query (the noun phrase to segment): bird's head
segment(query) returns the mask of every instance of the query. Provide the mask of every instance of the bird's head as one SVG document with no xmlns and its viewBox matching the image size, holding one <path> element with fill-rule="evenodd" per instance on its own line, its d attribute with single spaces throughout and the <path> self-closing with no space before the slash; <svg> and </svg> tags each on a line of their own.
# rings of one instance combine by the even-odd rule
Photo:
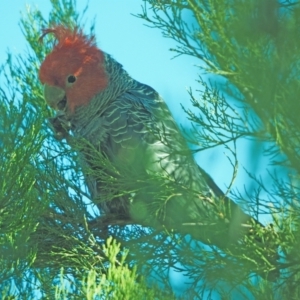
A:
<svg viewBox="0 0 300 300">
<path fill-rule="evenodd" d="M 105 89 L 108 83 L 107 75 L 105 71 L 104 60 L 104 55 L 102 51 L 98 49 L 95 45 L 94 37 L 86 37 L 79 28 L 72 29 L 61 26 L 55 26 L 55 27 L 43 30 L 43 34 L 40 39 L 41 41 L 44 36 L 50 33 L 54 34 L 57 41 L 52 51 L 47 55 L 40 68 L 39 75 L 40 80 L 44 86 L 44 96 L 46 101 L 49 106 L 57 110 L 64 110 L 66 107 L 73 114 L 77 106 L 87 105 L 95 95 Z"/>
</svg>

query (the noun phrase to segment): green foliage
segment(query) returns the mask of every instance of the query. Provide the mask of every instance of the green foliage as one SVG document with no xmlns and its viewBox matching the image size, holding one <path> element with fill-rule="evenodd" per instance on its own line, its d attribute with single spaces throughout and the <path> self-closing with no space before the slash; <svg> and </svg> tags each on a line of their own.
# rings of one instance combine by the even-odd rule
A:
<svg viewBox="0 0 300 300">
<path fill-rule="evenodd" d="M 112 238 L 108 238 L 106 242 L 102 247 L 103 252 L 107 256 L 108 260 L 107 273 L 100 273 L 92 267 L 83 278 L 77 283 L 70 278 L 66 279 L 64 275 L 64 270 L 62 269 L 59 285 L 56 286 L 55 291 L 55 299 L 78 299 L 71 291 L 78 291 L 78 286 L 80 286 L 80 292 L 77 296 L 87 299 L 137 299 L 176 299 L 172 296 L 155 289 L 148 288 L 144 279 L 137 275 L 135 268 L 129 268 L 125 262 L 127 255 L 126 250 L 119 259 L 118 257 L 121 250 L 120 245 L 115 242 Z M 73 285 L 77 285 L 76 289 Z"/>
<path fill-rule="evenodd" d="M 81 25 L 85 13 L 78 14 L 74 0 L 51 0 L 52 10 L 46 20 L 39 10 L 27 10 L 21 21 L 21 28 L 30 47 L 30 52 L 18 57 L 9 56 L 1 71 L 3 85 L 0 90 L 0 145 L 2 150 L 0 160 L 0 291 L 3 299 L 173 299 L 168 276 L 170 268 L 187 275 L 192 282 L 183 297 L 188 299 L 215 297 L 215 291 L 225 299 L 240 297 L 252 299 L 299 299 L 299 292 L 299 182 L 299 106 L 297 98 L 299 83 L 297 72 L 299 64 L 298 39 L 300 6 L 291 1 L 259 0 L 159 0 L 147 0 L 140 17 L 147 21 L 149 25 L 160 29 L 164 36 L 176 40 L 179 46 L 172 50 L 177 55 L 186 54 L 201 59 L 201 70 L 216 76 L 211 79 L 215 84 L 208 84 L 200 78 L 201 93 L 196 97 L 194 91 L 189 91 L 194 110 L 184 109 L 193 124 L 193 130 L 186 137 L 196 146 L 195 152 L 223 145 L 232 164 L 232 180 L 226 194 L 238 202 L 245 201 L 238 192 L 233 193 L 231 187 L 239 170 L 237 141 L 243 137 L 268 142 L 269 147 L 265 153 L 270 163 L 289 168 L 290 181 L 284 181 L 279 174 L 272 174 L 273 184 L 271 190 L 255 174 L 247 173 L 258 187 L 249 197 L 250 212 L 256 217 L 264 213 L 272 214 L 274 224 L 265 230 L 258 230 L 235 247 L 222 252 L 218 248 L 205 246 L 175 232 L 166 232 L 127 223 L 120 224 L 110 216 L 99 221 L 97 212 L 84 185 L 84 179 L 76 150 L 79 144 L 71 148 L 66 142 L 55 139 L 47 121 L 54 114 L 44 103 L 42 88 L 37 77 L 39 65 L 51 48 L 53 41 L 51 36 L 46 36 L 42 45 L 39 40 L 42 30 L 52 24 Z M 101 156 L 94 158 L 103 170 L 109 170 L 111 176 L 99 171 L 96 175 L 107 183 L 106 199 L 112 198 L 116 191 L 122 195 L 136 193 L 142 190 L 151 191 L 160 199 L 167 199 L 179 192 L 191 193 L 173 182 L 157 177 L 136 179 L 132 170 L 121 170 Z M 256 271 L 264 277 L 276 267 L 276 263 L 270 259 L 278 244 L 280 248 L 282 273 L 280 280 L 273 284 L 260 280 L 256 282 L 252 272 Z M 164 214 L 164 209 L 154 210 L 153 214 Z M 120 244 L 107 236 L 114 235 Z M 260 245 L 256 236 L 265 241 Z M 135 212 L 141 212 L 141 207 L 135 207 Z M 93 24 L 88 30 L 93 33 Z M 192 17 L 185 22 L 185 16 Z M 267 196 L 261 195 L 262 190 Z"/>
</svg>

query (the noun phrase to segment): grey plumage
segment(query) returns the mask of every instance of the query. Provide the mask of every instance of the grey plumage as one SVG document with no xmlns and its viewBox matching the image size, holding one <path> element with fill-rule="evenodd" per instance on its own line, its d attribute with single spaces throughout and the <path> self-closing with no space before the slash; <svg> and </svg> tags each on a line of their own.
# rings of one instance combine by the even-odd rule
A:
<svg viewBox="0 0 300 300">
<path fill-rule="evenodd" d="M 64 116 L 68 121 L 76 139 L 82 138 L 88 141 L 90 145 L 114 163 L 119 162 L 126 165 L 142 176 L 158 173 L 184 187 L 187 191 L 188 199 L 183 194 L 172 197 L 165 209 L 164 216 L 159 222 L 179 230 L 189 232 L 191 227 L 184 227 L 184 224 L 206 224 L 220 222 L 228 225 L 229 220 L 225 218 L 237 219 L 232 223 L 239 224 L 234 235 L 239 237 L 240 223 L 249 221 L 249 217 L 241 211 L 235 203 L 225 197 L 221 199 L 216 198 L 224 195 L 209 176 L 195 162 L 185 140 L 163 100 L 154 89 L 131 78 L 121 65 L 105 53 L 105 67 L 109 85 L 105 90 L 97 94 L 91 101 L 89 105 L 78 107 L 72 116 L 64 115 L 59 116 L 61 123 Z M 137 194 L 133 197 L 117 197 L 110 201 L 105 201 L 105 197 L 101 191 L 103 184 L 95 176 L 86 174 L 86 179 L 92 198 L 98 205 L 102 213 L 129 219 L 132 217 L 130 206 L 134 206 L 141 196 L 148 206 L 155 200 L 148 195 Z M 83 156 L 83 164 L 100 171 L 99 166 L 95 166 L 88 157 L 90 151 L 87 146 L 82 152 Z M 224 202 L 224 209 L 229 215 L 223 214 L 221 219 L 217 212 L 215 200 Z M 146 213 L 150 220 L 156 217 Z M 199 229 L 205 231 L 205 226 Z M 147 225 L 147 220 L 142 219 Z"/>
</svg>

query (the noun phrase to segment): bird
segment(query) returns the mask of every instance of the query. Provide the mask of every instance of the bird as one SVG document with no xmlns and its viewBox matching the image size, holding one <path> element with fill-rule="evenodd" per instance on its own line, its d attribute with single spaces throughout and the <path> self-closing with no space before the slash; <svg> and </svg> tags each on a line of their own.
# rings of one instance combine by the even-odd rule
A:
<svg viewBox="0 0 300 300">
<path fill-rule="evenodd" d="M 110 55 L 97 47 L 95 36 L 84 34 L 82 28 L 54 25 L 43 30 L 40 41 L 47 35 L 54 35 L 56 42 L 41 64 L 39 71 L 39 78 L 44 87 L 44 96 L 46 103 L 57 113 L 50 121 L 52 128 L 59 139 L 65 138 L 76 142 L 76 148 L 81 156 L 81 164 L 92 200 L 96 203 L 102 216 L 108 216 L 115 220 L 128 221 L 146 226 L 177 231 L 183 234 L 189 234 L 194 238 L 203 242 L 223 249 L 237 243 L 247 235 L 252 235 L 256 227 L 265 228 L 260 223 L 241 209 L 236 203 L 226 196 L 209 175 L 196 162 L 182 132 L 176 123 L 163 99 L 153 88 L 134 79 L 128 74 L 121 64 Z M 127 181 L 112 170 L 115 168 L 129 171 L 127 180 L 135 178 L 127 187 L 123 183 L 126 193 L 118 193 L 118 185 Z M 166 187 L 173 187 L 171 196 L 166 193 Z M 110 163 L 108 167 L 96 162 L 102 160 Z M 105 182 L 104 177 L 114 178 L 109 185 Z"/>
</svg>

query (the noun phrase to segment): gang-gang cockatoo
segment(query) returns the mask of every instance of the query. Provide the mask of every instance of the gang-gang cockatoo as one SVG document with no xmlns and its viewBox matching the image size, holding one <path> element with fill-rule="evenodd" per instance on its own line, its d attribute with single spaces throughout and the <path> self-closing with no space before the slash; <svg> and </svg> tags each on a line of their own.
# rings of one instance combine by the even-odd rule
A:
<svg viewBox="0 0 300 300">
<path fill-rule="evenodd" d="M 86 180 L 92 199 L 98 206 L 102 215 L 107 215 L 120 220 L 130 220 L 135 223 L 174 230 L 185 234 L 189 233 L 196 239 L 222 248 L 236 242 L 254 230 L 255 226 L 262 226 L 246 214 L 232 201 L 225 196 L 209 176 L 196 164 L 184 138 L 163 100 L 154 89 L 133 79 L 116 60 L 96 46 L 94 37 L 88 37 L 78 28 L 72 29 L 60 26 L 44 30 L 43 36 L 52 33 L 58 41 L 40 66 L 39 77 L 44 87 L 44 96 L 47 104 L 56 111 L 56 117 L 51 119 L 52 126 L 58 136 L 64 137 L 68 135 L 74 140 L 87 142 L 81 150 L 82 164 L 95 171 L 86 175 Z M 136 174 L 136 184 L 142 178 L 159 176 L 159 185 L 149 185 L 135 190 L 132 186 L 128 187 L 128 195 L 120 195 L 115 191 L 112 199 L 105 199 L 108 187 L 101 177 L 97 178 L 97 170 L 103 175 L 103 169 L 90 157 L 97 152 L 110 161 L 117 168 L 128 169 L 132 174 Z M 170 184 L 177 185 L 178 191 L 174 194 L 166 195 L 160 191 L 167 188 Z"/>
</svg>

